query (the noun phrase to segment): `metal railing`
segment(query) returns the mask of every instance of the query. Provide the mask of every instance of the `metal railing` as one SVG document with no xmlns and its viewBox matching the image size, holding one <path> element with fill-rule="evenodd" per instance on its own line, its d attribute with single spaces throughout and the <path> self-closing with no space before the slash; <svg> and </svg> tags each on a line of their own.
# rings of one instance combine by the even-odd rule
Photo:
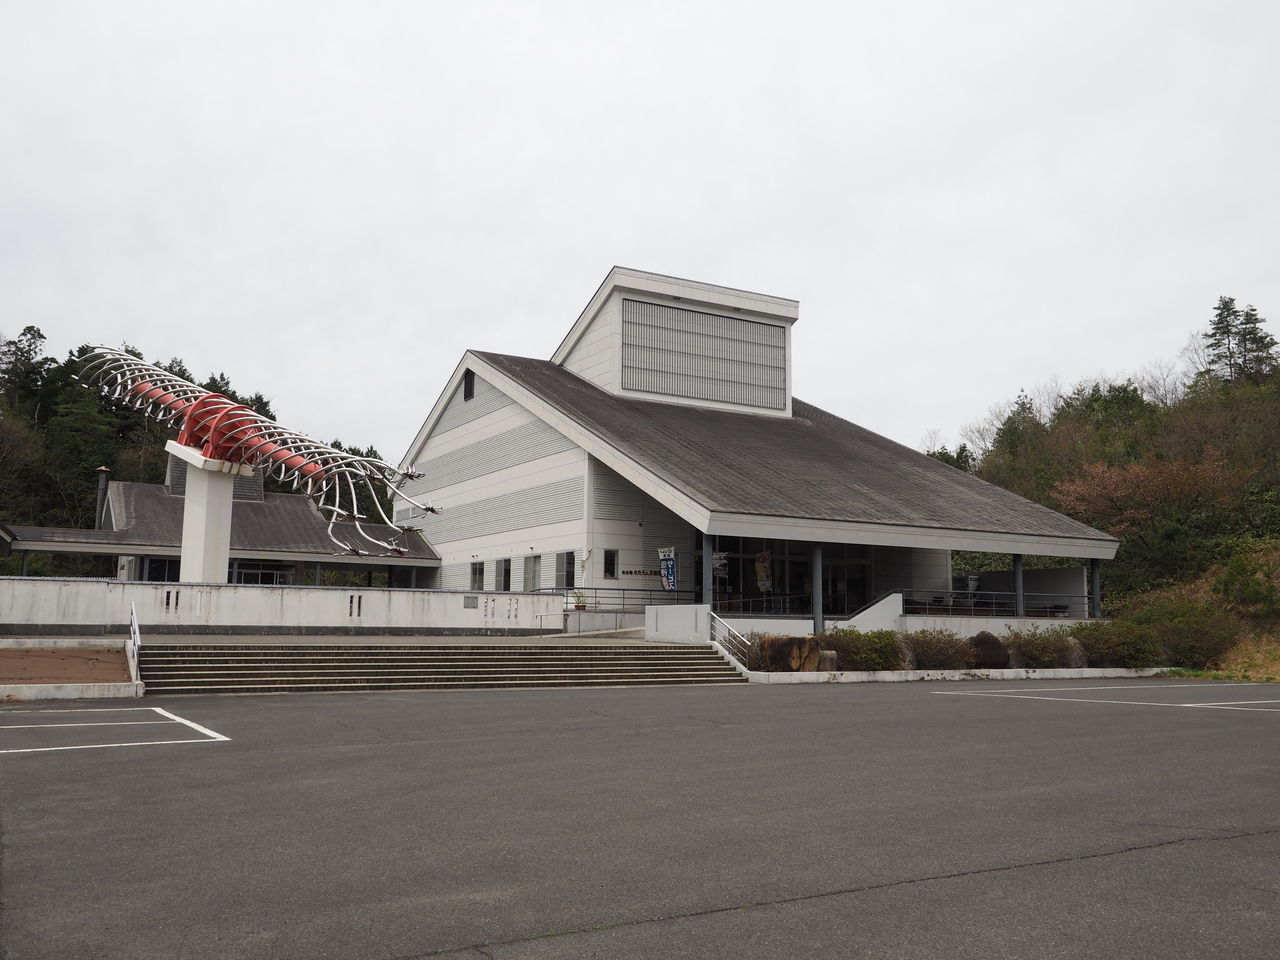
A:
<svg viewBox="0 0 1280 960">
<path fill-rule="evenodd" d="M 910 615 L 987 617 L 1011 617 L 1016 615 L 1017 598 L 1014 592 L 903 589 L 903 614 Z M 1085 595 L 1068 595 L 1025 593 L 1023 617 L 1032 618 L 1065 618 L 1086 619 L 1089 615 L 1089 597 Z"/>
<path fill-rule="evenodd" d="M 812 614 L 812 594 L 800 594 L 798 595 L 768 595 L 752 597 L 739 597 L 727 599 L 717 599 L 712 605 L 712 610 L 722 614 L 750 614 L 760 616 L 795 616 Z"/>
<path fill-rule="evenodd" d="M 748 669 L 750 646 L 750 642 L 726 623 L 713 613 L 709 612 L 710 630 L 710 638 L 717 644 L 744 669 Z"/>
<path fill-rule="evenodd" d="M 588 611 L 613 612 L 642 612 L 646 606 L 665 604 L 697 603 L 694 591 L 667 591 L 659 589 L 610 587 L 584 587 L 574 589 L 548 588 L 532 591 L 541 594 L 562 594 L 564 601 L 564 609 L 569 612 L 580 608 Z"/>
</svg>

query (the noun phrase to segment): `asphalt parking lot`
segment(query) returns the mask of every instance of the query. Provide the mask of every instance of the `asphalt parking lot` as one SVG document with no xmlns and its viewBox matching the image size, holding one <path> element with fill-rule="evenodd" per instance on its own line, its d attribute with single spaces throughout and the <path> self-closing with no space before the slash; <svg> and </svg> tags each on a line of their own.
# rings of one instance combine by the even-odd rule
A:
<svg viewBox="0 0 1280 960">
<path fill-rule="evenodd" d="M 1280 687 L 1129 680 L 701 687 L 204 697 L 0 706 L 0 958 L 413 958 L 440 954 L 500 958 L 669 957 L 1276 957 L 1280 950 Z"/>
</svg>

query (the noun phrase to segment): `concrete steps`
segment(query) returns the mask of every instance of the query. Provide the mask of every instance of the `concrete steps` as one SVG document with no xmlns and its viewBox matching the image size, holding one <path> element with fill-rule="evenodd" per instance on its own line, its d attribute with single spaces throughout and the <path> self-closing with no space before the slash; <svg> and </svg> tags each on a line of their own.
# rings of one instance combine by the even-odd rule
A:
<svg viewBox="0 0 1280 960">
<path fill-rule="evenodd" d="M 147 694 L 358 691 L 416 689 L 608 686 L 746 682 L 725 660 L 709 647 L 682 645 L 474 645 L 300 645 L 170 644 L 142 647 L 138 661 Z"/>
</svg>

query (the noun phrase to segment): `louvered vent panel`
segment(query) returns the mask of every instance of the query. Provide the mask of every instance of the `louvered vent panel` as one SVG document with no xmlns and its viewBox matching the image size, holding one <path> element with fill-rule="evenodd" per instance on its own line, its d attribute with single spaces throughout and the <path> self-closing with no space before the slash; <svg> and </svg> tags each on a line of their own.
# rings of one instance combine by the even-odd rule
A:
<svg viewBox="0 0 1280 960">
<path fill-rule="evenodd" d="M 782 326 L 633 300 L 623 300 L 622 388 L 698 400 L 709 400 L 767 409 L 786 409 L 786 330 Z"/>
</svg>

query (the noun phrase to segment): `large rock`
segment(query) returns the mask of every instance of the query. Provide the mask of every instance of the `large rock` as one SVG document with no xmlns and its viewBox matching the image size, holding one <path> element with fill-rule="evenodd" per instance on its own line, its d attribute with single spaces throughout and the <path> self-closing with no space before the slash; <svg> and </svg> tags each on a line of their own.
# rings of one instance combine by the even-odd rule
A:
<svg viewBox="0 0 1280 960">
<path fill-rule="evenodd" d="M 975 654 L 975 667 L 981 669 L 1007 669 L 1010 665 L 1010 653 L 996 636 L 987 631 L 981 631 L 969 640 Z"/>
<path fill-rule="evenodd" d="M 838 655 L 836 651 L 830 650 L 820 650 L 819 657 L 818 672 L 833 672 L 838 670 Z"/>
<path fill-rule="evenodd" d="M 811 637 L 784 637 L 768 636 L 761 639 L 761 649 L 766 669 L 772 672 L 816 672 L 819 666 L 820 652 L 817 642 Z"/>
</svg>

